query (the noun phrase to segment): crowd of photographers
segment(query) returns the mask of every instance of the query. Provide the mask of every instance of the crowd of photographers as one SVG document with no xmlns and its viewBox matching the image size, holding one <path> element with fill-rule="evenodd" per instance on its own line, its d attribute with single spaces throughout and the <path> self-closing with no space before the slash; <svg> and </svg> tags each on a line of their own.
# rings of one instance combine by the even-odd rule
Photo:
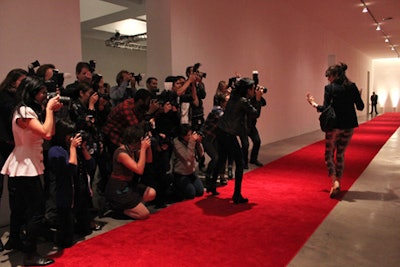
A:
<svg viewBox="0 0 400 267">
<path fill-rule="evenodd" d="M 73 242 L 72 237 L 74 233 L 84 236 L 102 228 L 99 222 L 94 220 L 95 216 L 103 217 L 111 210 L 123 212 L 114 208 L 114 199 L 108 199 L 107 186 L 111 177 L 118 177 L 113 169 L 113 164 L 120 149 L 134 150 L 135 146 L 126 135 L 126 129 L 131 129 L 131 134 L 138 133 L 130 128 L 135 125 L 141 125 L 144 134 L 139 140 L 149 140 L 150 160 L 145 163 L 143 172 L 136 172 L 133 180 L 128 184 L 142 184 L 156 192 L 150 203 L 157 209 L 165 207 L 168 203 L 203 195 L 204 190 L 217 196 L 216 185 L 211 183 L 218 156 L 218 148 L 216 134 L 218 120 L 222 115 L 238 77 L 231 78 L 228 82 L 221 81 L 213 97 L 213 110 L 205 114 L 203 103 L 206 96 L 206 90 L 203 81 L 207 74 L 201 71 L 199 62 L 186 68 L 186 76 L 167 76 L 163 82 L 164 90 L 160 91 L 158 78 L 152 77 L 146 79 L 146 88 L 139 88 L 142 77 L 126 70 L 117 73 L 115 87 L 105 82 L 101 74 L 96 73 L 96 63 L 92 60 L 88 62 L 79 62 L 76 66 L 76 81 L 64 87 L 65 74 L 59 72 L 54 64 L 41 64 L 37 61 L 30 64 L 27 71 L 20 69 L 11 70 L 0 86 L 1 138 L 0 137 L 1 162 L 2 166 L 13 149 L 14 144 L 11 118 L 18 101 L 16 90 L 22 80 L 29 76 L 39 77 L 45 84 L 48 100 L 59 94 L 58 101 L 64 105 L 56 114 L 55 135 L 51 141 L 45 141 L 43 145 L 44 174 L 43 181 L 46 201 L 45 224 L 50 229 L 55 229 L 58 233 L 55 239 L 56 245 L 62 248 L 71 246 Z M 249 104 L 252 102 L 257 115 L 246 120 L 248 132 L 240 137 L 244 158 L 243 167 L 248 169 L 248 135 L 254 143 L 249 163 L 262 166 L 258 159 L 258 150 L 261 142 L 256 127 L 256 122 L 262 107 L 267 104 L 263 96 L 267 89 L 259 86 L 257 73 L 253 73 L 252 86 L 259 92 L 249 97 Z M 68 174 L 62 171 L 66 164 L 71 158 L 69 147 L 75 139 L 77 169 L 68 184 L 63 180 Z M 21 240 L 10 240 L 4 245 L 4 249 L 24 249 Z M 218 172 L 220 185 L 227 185 L 224 166 Z M 60 155 L 55 146 L 63 147 L 67 152 L 65 162 L 60 162 Z M 129 153 L 134 163 L 139 164 L 141 151 Z M 229 173 L 228 178 L 232 179 L 232 162 L 228 157 Z M 199 171 L 205 175 L 204 182 L 199 179 Z M 124 166 L 135 173 L 136 168 L 130 168 L 128 163 Z M 209 155 L 210 160 L 207 167 L 205 153 Z M 124 188 L 116 191 L 119 196 L 124 193 Z M 243 199 L 239 199 L 237 203 L 244 203 Z M 98 212 L 93 215 L 94 206 Z M 142 218 L 126 214 L 136 219 Z M 1 175 L 1 188 L 4 183 Z M 70 138 L 66 143 L 65 136 Z M 67 187 L 73 187 L 72 191 Z"/>
</svg>

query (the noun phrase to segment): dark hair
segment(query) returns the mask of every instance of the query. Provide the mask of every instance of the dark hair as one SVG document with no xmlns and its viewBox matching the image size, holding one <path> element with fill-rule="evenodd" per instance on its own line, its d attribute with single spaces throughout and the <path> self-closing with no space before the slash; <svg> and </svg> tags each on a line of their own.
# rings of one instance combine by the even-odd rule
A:
<svg viewBox="0 0 400 267">
<path fill-rule="evenodd" d="M 75 133 L 76 131 L 76 124 L 72 121 L 68 119 L 62 118 L 56 122 L 55 130 L 55 134 L 53 137 L 52 141 L 52 145 L 57 145 L 66 148 L 66 142 L 65 138 L 67 135 L 71 135 Z"/>
<path fill-rule="evenodd" d="M 91 68 L 89 64 L 90 63 L 84 62 L 78 62 L 76 66 L 76 74 L 80 73 L 82 70 L 83 69 L 85 68 L 89 70 L 90 72 Z"/>
<path fill-rule="evenodd" d="M 87 82 L 80 82 L 77 87 L 77 90 L 75 90 L 76 96 L 75 94 L 74 99 L 78 99 L 80 96 L 80 92 L 87 93 L 85 92 L 89 92 L 88 91 L 93 89 L 91 84 Z"/>
<path fill-rule="evenodd" d="M 25 76 L 28 75 L 28 72 L 22 69 L 18 68 L 14 69 L 12 69 L 7 75 L 0 85 L 0 91 L 7 90 L 8 90 L 11 88 L 15 88 L 15 83 L 21 76 Z"/>
<path fill-rule="evenodd" d="M 128 74 L 130 73 L 126 70 L 121 70 L 116 76 L 116 82 L 119 87 L 123 81 L 124 77 L 123 76 L 124 74 Z"/>
<path fill-rule="evenodd" d="M 165 82 L 170 82 L 174 83 L 177 79 L 177 77 L 175 76 L 168 76 L 165 78 Z"/>
<path fill-rule="evenodd" d="M 92 87 L 95 92 L 97 92 L 99 88 L 99 84 L 101 80 L 103 77 L 103 76 L 99 74 L 95 74 L 92 78 Z"/>
<path fill-rule="evenodd" d="M 213 101 L 213 105 L 216 106 L 221 106 L 221 103 L 222 105 L 225 101 L 226 103 L 226 94 L 216 94 L 214 97 Z"/>
<path fill-rule="evenodd" d="M 145 133 L 144 127 L 142 123 L 141 123 L 131 126 L 127 127 L 124 132 L 122 138 L 122 144 L 126 145 L 133 144 L 140 142 Z"/>
<path fill-rule="evenodd" d="M 148 90 L 144 89 L 141 89 L 137 90 L 134 96 L 134 101 L 137 102 L 140 100 L 143 100 L 144 101 L 148 99 L 149 98 L 151 98 L 151 94 Z"/>
<path fill-rule="evenodd" d="M 235 88 L 233 92 L 241 96 L 242 97 L 246 97 L 247 93 L 247 90 L 253 88 L 255 84 L 254 80 L 253 80 L 249 78 L 243 78 L 241 79 L 235 83 Z"/>
<path fill-rule="evenodd" d="M 17 90 L 16 96 L 19 97 L 19 104 L 17 104 L 16 108 L 18 111 L 21 106 L 26 106 L 32 108 L 39 117 L 39 119 L 42 111 L 42 107 L 41 104 L 36 102 L 36 96 L 39 92 L 41 89 L 46 88 L 45 84 L 43 79 L 36 76 L 27 76 L 27 77 L 23 79 Z"/>
<path fill-rule="evenodd" d="M 55 69 L 55 65 L 51 64 L 42 64 L 44 65 L 40 65 L 36 72 L 36 75 L 44 79 L 45 77 L 46 71 L 49 69 L 53 69 L 51 70 Z"/>
<path fill-rule="evenodd" d="M 333 83 L 347 85 L 352 82 L 347 78 L 346 74 L 347 66 L 345 63 L 339 63 L 341 64 L 336 64 L 328 67 L 327 71 L 326 69 L 325 75 L 326 77 L 333 76 L 334 78 Z"/>
<path fill-rule="evenodd" d="M 181 124 L 178 130 L 178 138 L 182 140 L 184 136 L 185 137 L 186 136 L 188 132 L 192 130 L 191 125 L 189 124 Z"/>
<path fill-rule="evenodd" d="M 150 77 L 146 80 L 146 84 L 152 83 L 150 82 L 153 80 L 159 81 L 158 80 L 158 79 L 154 77 Z"/>
</svg>

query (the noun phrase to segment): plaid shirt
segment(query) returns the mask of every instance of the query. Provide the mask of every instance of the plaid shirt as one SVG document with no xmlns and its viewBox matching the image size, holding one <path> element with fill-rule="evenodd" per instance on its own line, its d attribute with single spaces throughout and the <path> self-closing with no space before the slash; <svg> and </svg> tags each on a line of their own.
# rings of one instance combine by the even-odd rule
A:
<svg viewBox="0 0 400 267">
<path fill-rule="evenodd" d="M 109 140 L 116 145 L 119 145 L 122 139 L 123 134 L 125 129 L 130 126 L 137 124 L 139 121 L 135 113 L 134 108 L 134 99 L 130 98 L 125 100 L 113 108 L 108 116 L 105 124 L 102 129 L 103 134 L 108 135 Z"/>
</svg>

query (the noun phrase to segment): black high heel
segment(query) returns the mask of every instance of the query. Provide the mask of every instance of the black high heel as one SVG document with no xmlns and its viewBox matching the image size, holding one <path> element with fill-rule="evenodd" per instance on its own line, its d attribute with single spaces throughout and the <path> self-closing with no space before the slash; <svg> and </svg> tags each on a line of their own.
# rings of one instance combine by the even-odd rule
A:
<svg viewBox="0 0 400 267">
<path fill-rule="evenodd" d="M 234 204 L 241 204 L 248 203 L 249 199 L 248 201 L 248 198 L 244 198 L 240 195 L 238 196 L 234 196 L 232 197 Z"/>
</svg>

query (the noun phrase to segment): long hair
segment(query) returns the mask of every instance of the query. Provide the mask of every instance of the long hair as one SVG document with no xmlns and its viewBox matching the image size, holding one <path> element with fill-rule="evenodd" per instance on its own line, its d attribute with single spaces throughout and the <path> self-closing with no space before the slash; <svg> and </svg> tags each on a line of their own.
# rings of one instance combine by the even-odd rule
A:
<svg viewBox="0 0 400 267">
<path fill-rule="evenodd" d="M 46 88 L 44 81 L 40 78 L 36 76 L 28 76 L 23 79 L 21 83 L 17 89 L 17 93 L 16 94 L 18 99 L 18 103 L 16 109 L 22 117 L 24 115 L 20 113 L 20 107 L 23 106 L 29 107 L 33 109 L 40 119 L 42 114 L 42 105 L 36 101 L 36 96 L 42 88 Z"/>
<path fill-rule="evenodd" d="M 70 120 L 68 119 L 63 119 L 65 118 L 58 120 L 56 123 L 55 130 L 55 134 L 53 137 L 52 141 L 52 145 L 62 146 L 63 147 L 67 149 L 66 144 L 67 146 L 66 141 L 65 139 L 67 135 L 71 135 L 76 132 L 76 124 Z"/>
<path fill-rule="evenodd" d="M 0 91 L 7 90 L 8 90 L 11 88 L 15 88 L 15 82 L 22 76 L 27 76 L 28 74 L 28 72 L 22 69 L 18 68 L 14 69 L 12 69 L 7 75 L 0 85 Z"/>
</svg>

